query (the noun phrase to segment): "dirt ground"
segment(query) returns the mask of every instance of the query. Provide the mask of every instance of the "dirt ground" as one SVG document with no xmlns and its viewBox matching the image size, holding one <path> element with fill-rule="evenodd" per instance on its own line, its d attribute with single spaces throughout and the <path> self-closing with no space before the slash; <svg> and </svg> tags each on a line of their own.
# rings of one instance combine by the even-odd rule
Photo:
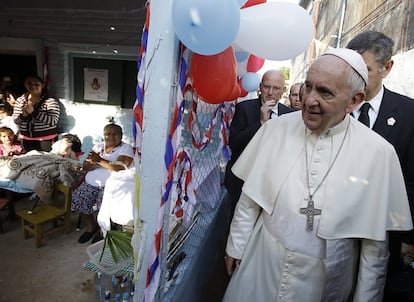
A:
<svg viewBox="0 0 414 302">
<path fill-rule="evenodd" d="M 34 238 L 23 239 L 19 219 L 4 222 L 4 233 L 0 235 L 0 302 L 58 302 L 95 302 L 94 273 L 84 269 L 82 265 L 89 259 L 86 249 L 89 243 L 79 245 L 77 241 L 83 229 L 78 232 L 75 230 L 77 215 L 72 215 L 72 222 L 73 228 L 70 234 L 59 233 L 42 240 L 41 248 L 35 248 Z M 16 205 L 17 209 L 25 207 L 25 200 L 19 200 Z M 4 211 L 0 214 L 4 216 Z"/>
</svg>

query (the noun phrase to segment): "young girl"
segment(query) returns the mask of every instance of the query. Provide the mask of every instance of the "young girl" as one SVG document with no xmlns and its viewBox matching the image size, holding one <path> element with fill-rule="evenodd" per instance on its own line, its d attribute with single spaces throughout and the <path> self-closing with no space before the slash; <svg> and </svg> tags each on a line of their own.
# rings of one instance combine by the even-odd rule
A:
<svg viewBox="0 0 414 302">
<path fill-rule="evenodd" d="M 12 129 L 11 129 L 7 127 L 0 127 L 0 142 L 1 140 L 0 149 L 0 156 L 8 156 L 19 155 L 23 153 L 22 146 L 17 142 L 15 134 Z"/>
</svg>

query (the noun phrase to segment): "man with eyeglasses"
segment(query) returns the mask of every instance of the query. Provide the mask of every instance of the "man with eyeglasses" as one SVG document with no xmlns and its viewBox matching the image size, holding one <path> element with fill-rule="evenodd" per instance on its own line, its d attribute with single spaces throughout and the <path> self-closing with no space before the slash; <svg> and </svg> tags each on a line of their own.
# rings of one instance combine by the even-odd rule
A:
<svg viewBox="0 0 414 302">
<path fill-rule="evenodd" d="M 261 126 L 270 119 L 286 113 L 295 111 L 279 102 L 285 90 L 285 78 L 283 73 L 278 70 L 269 70 L 263 74 L 259 89 L 259 94 L 258 98 L 242 101 L 236 105 L 235 112 L 230 128 L 229 141 L 229 145 L 232 153 L 230 161 L 227 163 L 224 184 L 230 195 L 233 210 L 240 196 L 243 182 L 231 172 L 231 168 L 251 139 Z"/>
</svg>

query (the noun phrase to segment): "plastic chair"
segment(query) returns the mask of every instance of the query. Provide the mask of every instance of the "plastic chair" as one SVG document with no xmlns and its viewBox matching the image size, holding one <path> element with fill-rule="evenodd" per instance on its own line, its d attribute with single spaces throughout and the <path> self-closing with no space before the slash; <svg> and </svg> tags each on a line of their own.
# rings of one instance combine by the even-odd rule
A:
<svg viewBox="0 0 414 302">
<path fill-rule="evenodd" d="M 24 210 L 18 212 L 15 214 L 21 218 L 21 224 L 23 235 L 25 239 L 32 235 L 35 239 L 35 243 L 36 247 L 40 247 L 42 238 L 47 237 L 61 231 L 68 233 L 70 232 L 71 216 L 70 206 L 72 198 L 72 192 L 71 188 L 58 183 L 56 182 L 52 198 L 53 200 L 53 204 L 47 205 L 42 205 L 35 207 L 32 211 Z M 45 230 L 47 222 L 52 224 L 52 228 Z M 61 193 L 63 193 L 64 198 L 62 206 Z"/>
</svg>

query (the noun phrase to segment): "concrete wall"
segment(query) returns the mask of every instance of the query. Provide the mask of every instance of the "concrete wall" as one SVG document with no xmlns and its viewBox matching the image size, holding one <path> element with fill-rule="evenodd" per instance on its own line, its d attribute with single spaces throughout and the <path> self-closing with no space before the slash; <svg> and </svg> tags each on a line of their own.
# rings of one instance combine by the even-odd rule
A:
<svg viewBox="0 0 414 302">
<path fill-rule="evenodd" d="M 388 88 L 409 96 L 414 97 L 414 87 L 412 84 L 414 79 L 411 71 L 414 69 L 414 54 L 413 50 L 414 44 L 414 21 L 412 17 L 414 14 L 414 5 L 412 1 L 404 0 L 339 0 L 335 1 L 301 1 L 301 5 L 308 9 L 316 21 L 316 29 L 313 43 L 303 55 L 294 59 L 292 64 L 291 75 L 292 79 L 304 79 L 304 72 L 309 64 L 324 51 L 329 47 L 344 47 L 357 33 L 367 30 L 375 30 L 380 31 L 391 37 L 395 42 L 394 57 L 395 63 L 391 72 L 384 82 Z M 345 7 L 345 11 L 343 20 L 341 17 L 343 7 Z"/>
<path fill-rule="evenodd" d="M 32 55 L 36 57 L 38 75 L 43 76 L 44 48 L 48 47 L 48 56 L 50 91 L 51 96 L 61 100 L 69 117 L 63 124 L 65 132 L 77 133 L 80 137 L 102 135 L 102 129 L 107 121 L 106 116 L 112 116 L 123 128 L 125 141 L 132 142 L 132 108 L 122 108 L 118 106 L 86 104 L 77 102 L 73 99 L 72 56 L 90 56 L 96 58 L 128 60 L 136 60 L 140 43 L 143 24 L 145 20 L 145 0 L 129 1 L 125 0 L 115 1 L 86 1 L 76 0 L 65 3 L 54 1 L 44 1 L 40 3 L 26 0 L 16 1 L 3 0 L 0 12 L 0 53 L 15 55 Z M 114 48 L 118 49 L 118 55 L 113 52 Z M 114 26 L 116 30 L 111 30 L 110 26 Z M 92 50 L 97 50 L 93 55 Z"/>
</svg>

